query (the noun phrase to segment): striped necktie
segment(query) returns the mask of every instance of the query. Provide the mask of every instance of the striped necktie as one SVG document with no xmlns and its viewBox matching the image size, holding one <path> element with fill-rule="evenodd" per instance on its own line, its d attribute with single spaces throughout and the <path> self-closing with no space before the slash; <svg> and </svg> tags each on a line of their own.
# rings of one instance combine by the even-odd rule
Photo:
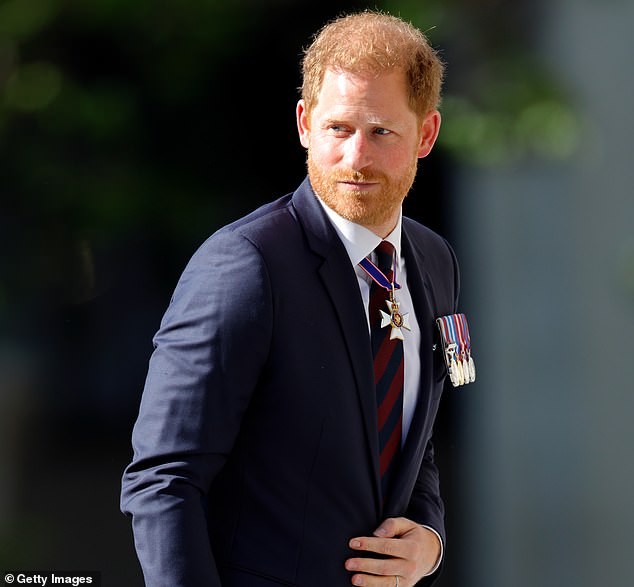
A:
<svg viewBox="0 0 634 587">
<path fill-rule="evenodd" d="M 376 392 L 382 493 L 384 503 L 398 466 L 398 459 L 401 447 L 404 374 L 404 360 L 403 341 L 397 338 L 390 339 L 391 326 L 381 328 L 381 318 L 380 311 L 389 312 L 386 302 L 389 297 L 388 291 L 373 281 L 370 288 L 369 312 Z M 377 266 L 391 283 L 394 278 L 393 270 L 394 248 L 388 241 L 382 241 L 375 250 L 378 261 Z"/>
</svg>

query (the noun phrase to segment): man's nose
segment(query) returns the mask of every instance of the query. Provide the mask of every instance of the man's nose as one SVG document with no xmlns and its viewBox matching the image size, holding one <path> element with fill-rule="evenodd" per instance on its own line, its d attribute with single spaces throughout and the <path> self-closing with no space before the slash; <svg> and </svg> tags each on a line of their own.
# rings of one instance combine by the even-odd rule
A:
<svg viewBox="0 0 634 587">
<path fill-rule="evenodd" d="M 360 131 L 357 131 L 347 138 L 344 147 L 344 154 L 343 161 L 346 166 L 352 170 L 359 171 L 367 167 L 372 164 L 371 146 L 368 137 Z"/>
</svg>

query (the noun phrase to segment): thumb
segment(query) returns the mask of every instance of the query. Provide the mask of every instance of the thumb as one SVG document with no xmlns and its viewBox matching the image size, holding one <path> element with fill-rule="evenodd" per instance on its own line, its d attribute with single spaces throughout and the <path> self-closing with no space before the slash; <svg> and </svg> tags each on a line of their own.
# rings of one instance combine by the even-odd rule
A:
<svg viewBox="0 0 634 587">
<path fill-rule="evenodd" d="M 391 538 L 403 535 L 417 525 L 412 521 L 402 517 L 400 518 L 389 518 L 382 522 L 380 526 L 373 532 L 374 536 L 382 538 Z"/>
</svg>

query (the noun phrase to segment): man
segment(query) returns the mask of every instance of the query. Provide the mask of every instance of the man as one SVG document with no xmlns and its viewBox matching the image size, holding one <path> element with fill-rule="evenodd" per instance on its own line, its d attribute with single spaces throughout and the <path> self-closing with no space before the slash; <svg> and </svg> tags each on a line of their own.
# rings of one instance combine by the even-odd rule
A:
<svg viewBox="0 0 634 587">
<path fill-rule="evenodd" d="M 444 539 L 443 510 L 430 437 L 446 373 L 435 333 L 435 318 L 457 311 L 458 267 L 449 245 L 433 232 L 401 215 L 401 205 L 412 184 L 418 159 L 429 154 L 438 134 L 442 65 L 420 32 L 397 18 L 369 11 L 340 18 L 323 29 L 305 54 L 302 97 L 297 106 L 298 137 L 308 152 L 308 179 L 295 191 L 215 233 L 195 254 L 183 273 L 157 335 L 139 415 L 133 434 L 134 459 L 123 476 L 122 510 L 133 517 L 136 548 L 148 587 L 270 587 L 277 585 L 316 587 L 355 585 L 401 587 L 431 584 L 441 563 Z"/>
</svg>

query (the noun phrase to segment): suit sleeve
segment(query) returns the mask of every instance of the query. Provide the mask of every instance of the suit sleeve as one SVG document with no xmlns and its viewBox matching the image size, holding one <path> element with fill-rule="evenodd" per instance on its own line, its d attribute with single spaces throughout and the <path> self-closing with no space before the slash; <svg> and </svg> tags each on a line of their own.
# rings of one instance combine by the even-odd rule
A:
<svg viewBox="0 0 634 587">
<path fill-rule="evenodd" d="M 255 246 L 239 234 L 225 231 L 212 236 L 191 259 L 180 280 L 154 341 L 155 350 L 151 358 L 138 418 L 133 431 L 134 458 L 123 475 L 121 510 L 132 518 L 135 545 L 147 587 L 221 587 L 209 541 L 205 511 L 209 487 L 230 453 L 268 351 L 272 312 L 271 291 L 263 259 Z"/>
<path fill-rule="evenodd" d="M 440 495 L 438 470 L 434 462 L 434 451 L 431 439 L 427 445 L 425 453 L 408 508 L 406 517 L 422 525 L 431 527 L 440 535 L 443 545 L 443 552 L 446 539 L 444 524 L 444 505 Z M 417 585 L 427 587 L 433 583 L 440 573 L 440 567 L 433 574 L 420 581 Z"/>
</svg>

